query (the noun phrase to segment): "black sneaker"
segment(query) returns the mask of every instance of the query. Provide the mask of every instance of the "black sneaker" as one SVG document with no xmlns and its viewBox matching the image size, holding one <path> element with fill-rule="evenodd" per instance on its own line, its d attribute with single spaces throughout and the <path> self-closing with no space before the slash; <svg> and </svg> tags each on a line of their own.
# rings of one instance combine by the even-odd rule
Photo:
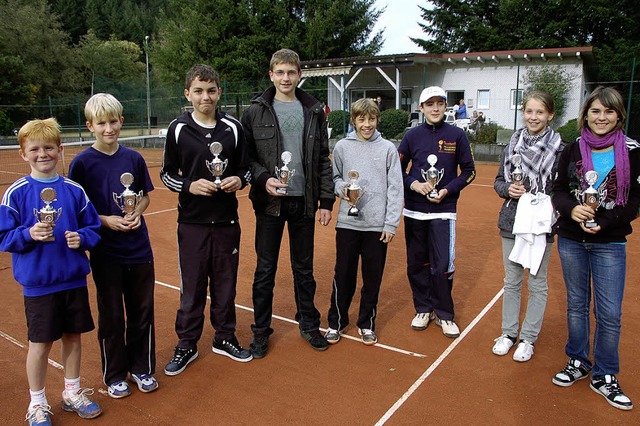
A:
<svg viewBox="0 0 640 426">
<path fill-rule="evenodd" d="M 606 375 L 599 378 L 592 378 L 590 385 L 591 389 L 605 397 L 608 403 L 617 408 L 623 410 L 631 410 L 633 407 L 632 401 L 625 395 L 619 385 L 615 375 Z"/>
<path fill-rule="evenodd" d="M 235 336 L 232 339 L 219 342 L 214 338 L 212 347 L 212 351 L 217 354 L 224 355 L 236 361 L 241 362 L 250 362 L 253 358 L 251 352 L 241 347 L 238 342 Z"/>
<path fill-rule="evenodd" d="M 262 358 L 266 355 L 268 348 L 269 336 L 272 332 L 270 328 L 268 331 L 262 332 L 258 332 L 254 331 L 252 341 L 249 347 L 249 349 L 254 359 L 258 359 Z"/>
<path fill-rule="evenodd" d="M 197 349 L 188 349 L 177 347 L 175 347 L 174 354 L 172 358 L 166 366 L 164 370 L 165 374 L 169 376 L 174 376 L 180 374 L 186 368 L 188 364 L 195 360 L 198 356 Z"/>
<path fill-rule="evenodd" d="M 583 379 L 587 377 L 591 369 L 591 368 L 586 365 L 577 359 L 571 358 L 563 370 L 559 372 L 553 377 L 552 382 L 558 386 L 567 387 L 572 385 L 575 381 Z"/>
<path fill-rule="evenodd" d="M 314 350 L 323 351 L 328 348 L 328 343 L 326 339 L 320 332 L 318 329 L 307 332 L 300 330 L 301 336 L 307 340 Z"/>
</svg>

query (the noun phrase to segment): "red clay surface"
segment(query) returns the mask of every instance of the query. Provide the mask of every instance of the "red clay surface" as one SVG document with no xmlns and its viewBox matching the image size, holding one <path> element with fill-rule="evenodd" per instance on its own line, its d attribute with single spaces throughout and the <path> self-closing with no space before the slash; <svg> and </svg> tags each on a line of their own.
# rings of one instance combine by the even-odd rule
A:
<svg viewBox="0 0 640 426">
<path fill-rule="evenodd" d="M 213 331 L 207 317 L 197 359 L 180 376 L 166 377 L 162 371 L 177 341 L 173 327 L 179 301 L 179 283 L 176 247 L 176 194 L 167 191 L 158 178 L 158 168 L 150 169 L 156 186 L 146 217 L 156 260 L 156 322 L 158 391 L 144 395 L 134 388 L 131 396 L 117 401 L 105 395 L 96 331 L 86 334 L 83 339 L 82 386 L 95 388 L 94 399 L 104 408 L 103 416 L 89 422 L 94 425 L 119 423 L 150 425 L 255 424 L 356 425 L 481 424 L 640 424 L 640 407 L 625 413 L 610 406 L 582 380 L 569 389 L 553 385 L 550 378 L 565 365 L 564 345 L 566 338 L 566 297 L 556 248 L 553 253 L 549 273 L 549 299 L 543 328 L 531 362 L 515 363 L 510 356 L 498 357 L 492 354 L 493 339 L 500 335 L 503 272 L 501 249 L 496 223 L 501 201 L 492 188 L 496 164 L 479 164 L 477 180 L 463 192 L 459 205 L 454 296 L 457 322 L 464 333 L 458 340 L 447 339 L 434 324 L 420 333 L 409 328 L 414 311 L 405 271 L 405 253 L 403 228 L 390 246 L 378 310 L 377 331 L 380 345 L 368 347 L 359 342 L 354 325 L 345 330 L 348 336 L 325 352 L 315 352 L 300 336 L 293 320 L 295 310 L 287 238 L 282 247 L 274 303 L 273 335 L 267 357 L 245 364 L 211 353 Z M 26 327 L 21 289 L 13 279 L 10 254 L 0 252 L 0 276 L 3 293 L 0 315 L 0 357 L 3 372 L 0 376 L 0 419 L 3 424 L 22 424 L 29 401 L 25 367 L 26 352 Z M 631 236 L 628 246 L 628 274 L 620 352 L 622 372 L 618 376 L 625 392 L 640 405 L 640 372 L 633 354 L 640 346 L 640 334 L 632 327 L 640 323 L 639 278 L 640 232 Z M 255 262 L 253 242 L 255 220 L 246 189 L 239 195 L 242 231 L 241 260 L 237 293 L 238 339 L 248 347 L 252 320 L 251 286 Z M 334 220 L 327 228 L 317 225 L 315 270 L 318 287 L 316 299 L 325 327 L 335 258 Z M 59 407 L 64 372 L 50 365 L 45 385 L 55 424 L 76 425 L 89 423 Z M 90 279 L 89 291 L 96 322 L 95 287 Z M 58 342 L 49 356 L 54 361 L 60 362 Z M 359 301 L 356 295 L 350 314 L 355 318 Z"/>
</svg>

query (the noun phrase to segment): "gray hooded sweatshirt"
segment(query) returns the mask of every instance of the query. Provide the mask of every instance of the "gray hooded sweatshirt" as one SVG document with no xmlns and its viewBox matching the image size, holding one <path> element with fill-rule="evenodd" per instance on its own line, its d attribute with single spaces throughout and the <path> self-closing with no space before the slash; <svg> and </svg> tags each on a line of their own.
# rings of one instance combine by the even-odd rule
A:
<svg viewBox="0 0 640 426">
<path fill-rule="evenodd" d="M 394 144 L 387 140 L 382 138 L 379 132 L 375 131 L 373 136 L 367 141 L 359 140 L 355 132 L 349 134 L 335 145 L 332 156 L 333 177 L 336 195 L 341 199 L 336 227 L 350 229 L 358 231 L 386 231 L 395 234 L 400 221 L 403 207 L 403 182 L 398 152 Z M 342 196 L 345 185 L 351 181 L 348 174 L 350 170 L 355 170 L 360 174 L 357 182 L 364 190 L 364 194 L 357 204 L 359 211 L 359 217 L 348 216 L 349 204 Z"/>
</svg>

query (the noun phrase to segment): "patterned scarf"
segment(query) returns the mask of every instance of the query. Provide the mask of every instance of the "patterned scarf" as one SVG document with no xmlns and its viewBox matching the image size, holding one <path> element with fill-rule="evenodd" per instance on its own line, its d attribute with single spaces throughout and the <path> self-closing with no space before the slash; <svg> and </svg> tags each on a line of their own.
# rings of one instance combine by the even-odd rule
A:
<svg viewBox="0 0 640 426">
<path fill-rule="evenodd" d="M 582 159 L 583 188 L 588 188 L 583 174 L 593 169 L 592 150 L 604 149 L 613 145 L 617 183 L 616 205 L 626 205 L 628 198 L 630 186 L 630 166 L 628 150 L 626 143 L 626 138 L 622 130 L 613 131 L 601 137 L 594 136 L 589 128 L 583 128 L 581 134 L 579 141 L 580 150 Z"/>
<path fill-rule="evenodd" d="M 525 176 L 529 178 L 530 186 L 530 192 L 534 194 L 540 191 L 545 192 L 547 180 L 551 177 L 556 156 L 562 144 L 561 136 L 548 127 L 542 132 L 536 135 L 530 135 L 526 127 L 523 127 L 515 132 L 511 137 L 508 148 L 505 154 L 504 169 L 504 177 L 507 182 L 511 182 L 511 174 L 513 167 L 511 160 L 514 154 L 520 154 L 522 158 L 522 162 L 521 167 Z"/>
</svg>

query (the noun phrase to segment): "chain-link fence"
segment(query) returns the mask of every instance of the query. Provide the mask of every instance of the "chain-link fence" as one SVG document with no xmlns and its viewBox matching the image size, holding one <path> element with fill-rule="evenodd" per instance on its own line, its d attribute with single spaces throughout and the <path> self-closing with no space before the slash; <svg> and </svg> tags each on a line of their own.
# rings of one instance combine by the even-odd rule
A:
<svg viewBox="0 0 640 426">
<path fill-rule="evenodd" d="M 154 134 L 164 128 L 190 104 L 183 95 L 184 89 L 182 84 L 167 85 L 151 80 L 149 96 L 150 102 L 147 106 L 146 80 L 142 79 L 122 82 L 96 77 L 93 86 L 93 93 L 104 92 L 112 93 L 123 104 L 125 121 L 123 135 L 128 136 Z M 91 93 L 83 93 L 72 97 L 60 98 L 47 98 L 32 106 L 14 105 L 0 105 L 0 111 L 11 118 L 16 129 L 28 119 L 55 117 L 63 127 L 67 136 L 74 136 L 81 140 L 91 137 L 85 125 L 83 107 Z M 628 111 L 627 135 L 640 140 L 640 65 L 635 62 L 615 70 L 608 69 L 608 74 L 619 76 L 613 79 L 600 79 L 597 68 L 585 66 L 586 88 L 574 88 L 570 96 L 573 103 L 579 105 L 588 91 L 601 84 L 616 87 L 624 97 Z M 271 86 L 271 81 L 266 79 L 254 81 L 235 81 L 221 80 L 222 96 L 218 104 L 219 109 L 239 118 L 255 96 Z M 515 94 L 519 96 L 526 87 L 522 81 L 524 76 L 520 75 L 520 82 L 515 78 L 511 81 L 500 81 L 501 85 L 509 86 L 510 91 L 503 91 L 504 95 L 497 99 L 495 105 L 502 105 L 501 109 L 492 104 L 489 118 L 493 119 L 499 112 L 505 115 L 503 127 L 509 128 L 520 119 L 514 101 Z M 362 88 L 359 84 L 353 84 L 346 93 L 346 105 L 363 96 L 388 95 L 387 105 L 392 105 L 395 95 L 383 81 L 364 81 Z M 303 89 L 322 101 L 331 101 L 333 95 L 325 77 L 314 77 L 304 82 Z M 407 82 L 403 80 L 403 92 L 418 94 L 423 87 L 418 81 L 416 86 L 404 87 Z M 402 101 L 403 108 L 412 109 L 411 101 L 415 96 L 409 96 Z M 478 108 L 482 94 L 479 89 L 471 91 L 477 97 L 476 104 L 470 110 Z M 7 144 L 16 143 L 14 138 L 9 139 L 0 137 L 0 143 Z M 574 107 L 564 118 L 568 120 L 577 114 Z"/>
</svg>

